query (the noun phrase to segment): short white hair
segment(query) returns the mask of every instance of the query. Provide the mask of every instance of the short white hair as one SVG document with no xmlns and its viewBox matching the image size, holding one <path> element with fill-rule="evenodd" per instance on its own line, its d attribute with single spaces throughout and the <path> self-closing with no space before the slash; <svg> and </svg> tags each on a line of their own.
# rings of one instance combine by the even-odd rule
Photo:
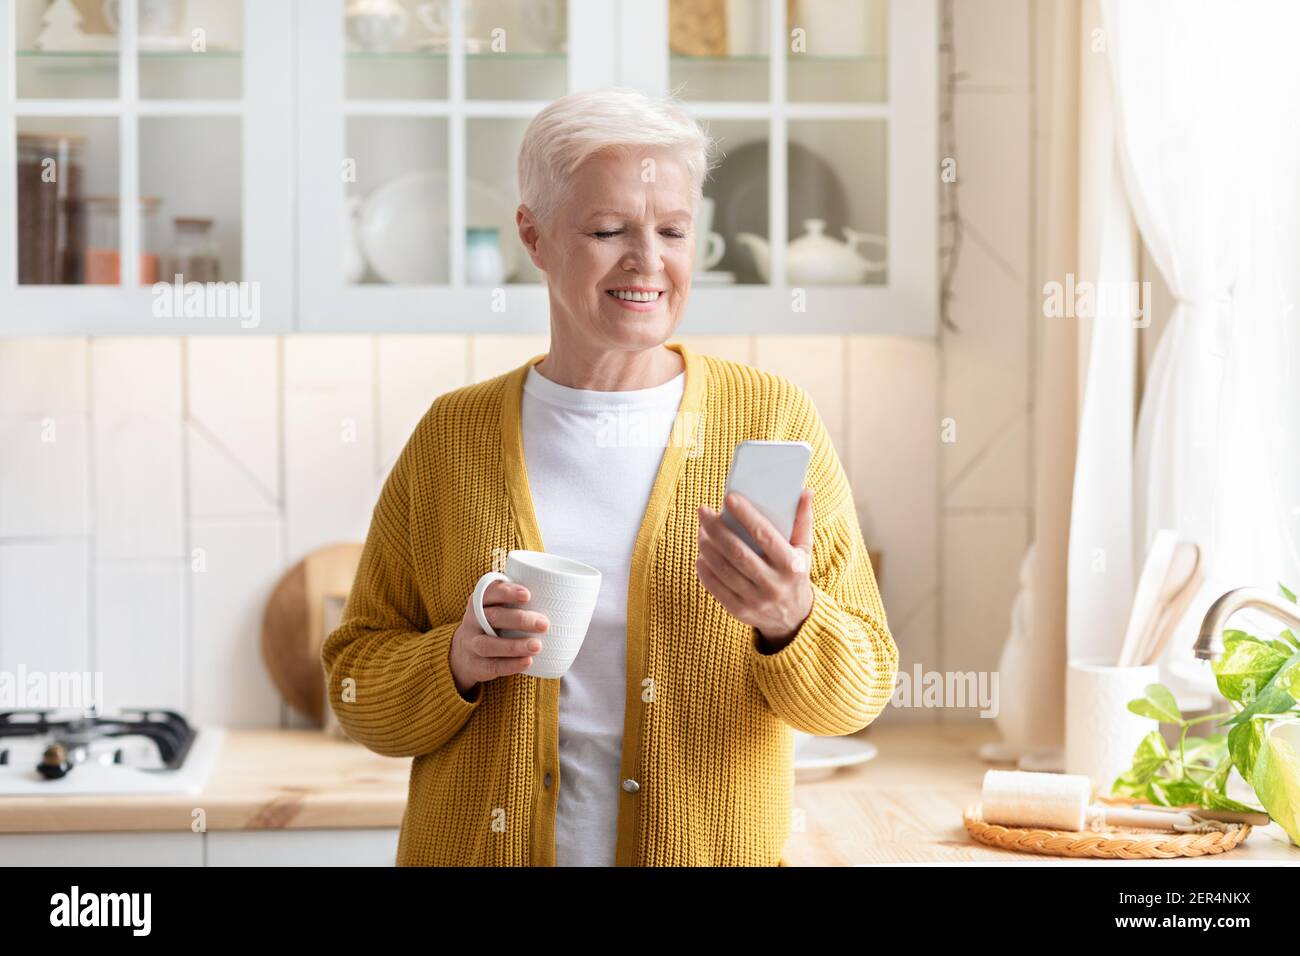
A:
<svg viewBox="0 0 1300 956">
<path fill-rule="evenodd" d="M 626 151 L 644 147 L 666 149 L 683 162 L 691 183 L 693 212 L 703 194 L 703 184 L 715 158 L 716 145 L 704 128 L 671 97 L 655 98 L 629 87 L 610 87 L 596 90 L 575 92 L 556 99 L 533 117 L 525 131 L 518 159 L 519 196 L 539 221 L 547 221 L 563 201 L 570 177 L 590 155 L 604 151 Z"/>
</svg>

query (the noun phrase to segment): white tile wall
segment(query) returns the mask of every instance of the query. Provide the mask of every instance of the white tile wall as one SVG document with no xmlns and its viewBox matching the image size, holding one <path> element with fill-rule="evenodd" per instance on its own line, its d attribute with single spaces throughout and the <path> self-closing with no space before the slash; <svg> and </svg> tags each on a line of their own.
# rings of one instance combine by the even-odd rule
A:
<svg viewBox="0 0 1300 956">
<path fill-rule="evenodd" d="M 89 604 L 88 587 L 89 552 L 88 539 L 50 539 L 35 541 L 6 541 L 0 548 L 0 666 L 13 673 L 21 663 L 28 671 L 81 672 L 90 669 L 92 662 L 88 617 Z"/>
<path fill-rule="evenodd" d="M 959 204 L 964 235 L 953 291 L 952 317 L 961 331 L 941 333 L 939 416 L 955 425 L 955 440 L 939 444 L 941 592 L 938 608 L 939 640 L 932 670 L 994 672 L 1009 628 L 1010 607 L 1018 587 L 1018 569 L 1032 537 L 1032 382 L 1037 273 L 1034 252 L 1040 146 L 1033 121 L 1048 37 L 1043 31 L 1045 0 L 961 0 L 954 4 L 954 42 L 959 79 L 953 103 Z M 970 719 L 978 708 L 941 710 L 941 719 Z"/>
<path fill-rule="evenodd" d="M 90 352 L 92 479 L 89 484 L 94 521 L 95 551 L 97 558 L 179 558 L 183 552 L 183 524 L 182 371 L 180 339 L 164 337 L 93 339 Z"/>
<path fill-rule="evenodd" d="M 279 700 L 265 673 L 260 650 L 261 613 L 278 578 L 309 550 L 335 541 L 364 539 L 378 489 L 417 420 L 440 392 L 505 371 L 548 348 L 545 336 L 338 336 L 153 338 L 0 342 L 0 367 L 12 368 L 0 425 L 25 454 L 3 456 L 0 508 L 0 666 L 95 667 L 104 671 L 106 704 L 177 706 L 198 719 L 242 727 L 280 723 Z M 807 386 L 851 476 L 869 545 L 886 555 L 882 582 L 892 623 L 916 659 L 934 657 L 937 568 L 936 347 L 929 341 L 832 336 L 686 337 L 692 347 L 772 369 Z M 40 443 L 40 425 L 53 416 L 58 441 Z M 90 383 L 90 399 L 63 379 L 74 373 Z"/>
<path fill-rule="evenodd" d="M 418 418 L 440 392 L 501 373 L 548 349 L 545 335 L 350 336 L 2 340 L 0 353 L 0 668 L 103 669 L 108 703 L 178 706 L 198 719 L 236 726 L 277 725 L 285 715 L 261 661 L 261 611 L 279 577 L 309 550 L 335 541 L 363 539 L 379 487 Z M 682 336 L 692 348 L 778 371 L 808 388 L 850 475 L 866 542 L 883 553 L 881 587 L 904 669 L 993 670 L 1004 638 L 1021 558 L 1032 534 L 1030 473 L 1034 183 L 1041 182 L 1030 119 L 1043 66 L 1029 54 L 1032 36 L 1043 42 L 1039 0 L 964 0 L 956 5 L 958 68 L 964 72 L 956 105 L 960 194 L 966 237 L 955 288 L 954 317 L 962 331 L 927 340 L 866 336 Z M 943 719 L 945 712 L 890 709 L 881 720 Z M 957 442 L 941 442 L 941 421 L 956 421 Z"/>
</svg>

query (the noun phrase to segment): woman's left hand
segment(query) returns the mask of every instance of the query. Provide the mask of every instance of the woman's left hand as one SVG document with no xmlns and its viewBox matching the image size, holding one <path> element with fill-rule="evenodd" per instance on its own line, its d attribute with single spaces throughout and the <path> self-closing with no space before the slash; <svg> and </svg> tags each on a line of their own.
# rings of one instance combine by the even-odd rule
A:
<svg viewBox="0 0 1300 956">
<path fill-rule="evenodd" d="M 768 644 L 769 649 L 778 649 L 792 639 L 812 609 L 813 592 L 810 580 L 813 518 L 812 513 L 813 492 L 806 487 L 801 494 L 790 541 L 785 541 L 775 527 L 743 496 L 732 491 L 724 505 L 765 552 L 762 558 L 723 522 L 720 513 L 702 505 L 698 510 L 699 520 L 697 572 L 702 583 L 727 611 L 743 623 L 753 626 Z"/>
</svg>

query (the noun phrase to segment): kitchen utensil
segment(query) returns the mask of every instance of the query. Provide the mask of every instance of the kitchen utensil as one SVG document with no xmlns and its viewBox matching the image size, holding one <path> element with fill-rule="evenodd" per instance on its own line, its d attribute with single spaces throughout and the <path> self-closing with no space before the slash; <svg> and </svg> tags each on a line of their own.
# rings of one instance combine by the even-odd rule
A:
<svg viewBox="0 0 1300 956">
<path fill-rule="evenodd" d="M 1201 555 L 1199 546 L 1191 542 L 1178 542 L 1166 583 L 1173 581 L 1182 583 L 1173 587 L 1172 594 L 1165 603 L 1162 612 L 1140 644 L 1140 649 L 1134 657 L 1138 664 L 1155 664 L 1159 658 L 1205 578 L 1200 559 Z"/>
<path fill-rule="evenodd" d="M 1271 817 L 1265 812 L 1255 812 L 1219 810 L 1207 808 L 1199 808 L 1188 811 L 1192 816 L 1210 820 L 1247 824 L 1254 826 L 1267 826 L 1271 821 Z M 1154 810 L 1165 810 L 1169 808 L 1148 804 L 1133 804 L 1133 809 Z"/>
<path fill-rule="evenodd" d="M 1155 535 L 1151 545 L 1134 595 L 1127 626 L 1118 660 L 1119 666 L 1129 666 L 1137 661 L 1136 655 L 1143 638 L 1159 614 L 1166 581 L 1177 543 L 1177 533 L 1170 529 L 1161 529 Z"/>
<path fill-rule="evenodd" d="M 1157 720 L 1134 713 L 1127 708 L 1128 701 L 1145 696 L 1145 686 L 1159 681 L 1159 671 L 1155 666 L 1123 667 L 1115 665 L 1108 659 L 1070 660 L 1066 677 L 1066 728 L 1065 769 L 1069 774 L 1084 775 L 1096 781 L 1104 793 L 1109 793 L 1115 779 L 1131 767 L 1134 753 L 1144 738 L 1159 726 Z"/>
<path fill-rule="evenodd" d="M 364 200 L 358 218 L 358 234 L 367 260 L 374 271 L 383 281 L 394 284 L 431 285 L 448 283 L 447 225 L 449 221 L 447 173 L 440 171 L 422 171 L 398 178 L 379 187 Z M 514 218 L 516 205 L 500 192 L 470 178 L 466 185 L 466 227 L 496 227 L 507 280 L 513 277 L 518 267 L 517 234 Z"/>
<path fill-rule="evenodd" d="M 268 674 L 284 700 L 295 710 L 319 726 L 325 723 L 325 682 L 320 654 L 327 633 L 324 626 L 327 599 L 332 595 L 349 593 L 363 549 L 361 544 L 343 543 L 315 550 L 288 570 L 276 585 L 263 613 L 262 652 Z"/>
<path fill-rule="evenodd" d="M 716 207 L 713 230 L 728 238 L 728 248 L 717 268 L 734 273 L 741 284 L 761 282 L 753 255 L 729 239 L 743 231 L 767 237 L 769 231 L 768 182 L 768 139 L 759 139 L 743 143 L 732 148 L 724 135 L 725 160 L 710 184 Z M 842 233 L 847 202 L 843 186 L 833 167 L 814 151 L 792 140 L 787 144 L 788 222 L 801 223 L 809 219 L 819 219 L 825 221 L 825 231 L 833 235 Z"/>
<path fill-rule="evenodd" d="M 506 606 L 540 611 L 548 618 L 548 627 L 544 633 L 505 629 L 499 635 L 507 637 L 540 638 L 543 650 L 533 655 L 533 663 L 522 674 L 543 678 L 561 678 L 569 669 L 582 646 L 596 604 L 602 577 L 600 570 L 581 562 L 539 551 L 513 550 L 506 555 L 506 572 L 489 571 L 478 580 L 472 596 L 472 607 L 479 625 L 486 634 L 497 635 L 484 613 L 483 602 L 487 588 L 497 580 L 521 584 L 529 590 L 529 599 L 524 602 L 511 602 Z"/>
<path fill-rule="evenodd" d="M 1090 826 L 1113 826 L 1147 828 L 1193 827 L 1197 822 L 1185 811 L 1148 810 L 1091 803 L 1092 781 L 1087 775 L 1042 773 L 991 769 L 984 774 L 981 796 L 982 819 L 987 823 L 1013 827 L 1037 827 L 1080 832 Z"/>
</svg>

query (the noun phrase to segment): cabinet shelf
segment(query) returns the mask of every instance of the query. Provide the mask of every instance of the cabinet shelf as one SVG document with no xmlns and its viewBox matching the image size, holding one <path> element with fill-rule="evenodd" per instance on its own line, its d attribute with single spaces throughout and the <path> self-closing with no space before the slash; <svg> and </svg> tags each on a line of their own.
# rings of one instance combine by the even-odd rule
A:
<svg viewBox="0 0 1300 956">
<path fill-rule="evenodd" d="M 350 51 L 346 54 L 348 61 L 369 62 L 407 62 L 411 61 L 447 63 L 451 56 L 444 51 L 421 50 L 404 50 L 381 52 Z M 484 53 L 466 53 L 464 57 L 467 63 L 484 63 L 489 61 L 504 62 L 563 62 L 568 56 L 563 52 L 523 52 Z"/>
<path fill-rule="evenodd" d="M 20 50 L 15 53 L 18 59 L 38 62 L 45 61 L 56 63 L 79 60 L 115 63 L 120 57 L 119 51 L 113 50 L 61 51 L 30 50 Z M 202 53 L 187 50 L 165 51 L 139 51 L 137 55 L 141 60 L 156 60 L 160 61 L 202 59 L 237 60 L 243 55 L 241 50 L 216 50 L 210 49 Z"/>
<path fill-rule="evenodd" d="M 722 66 L 737 64 L 753 64 L 766 65 L 770 58 L 765 54 L 738 54 L 702 55 L 673 53 L 670 57 L 670 61 L 685 63 L 716 63 Z M 866 64 L 883 64 L 887 58 L 883 54 L 826 55 L 798 54 L 787 58 L 787 63 Z"/>
</svg>

